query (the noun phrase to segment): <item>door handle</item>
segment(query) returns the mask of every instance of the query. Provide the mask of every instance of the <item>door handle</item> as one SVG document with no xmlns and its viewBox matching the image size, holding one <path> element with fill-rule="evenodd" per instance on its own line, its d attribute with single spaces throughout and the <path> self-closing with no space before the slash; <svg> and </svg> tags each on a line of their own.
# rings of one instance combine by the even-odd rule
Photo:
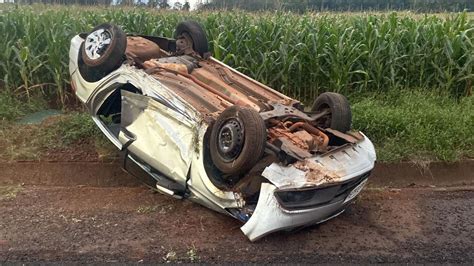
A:
<svg viewBox="0 0 474 266">
<path fill-rule="evenodd" d="M 120 129 L 123 134 L 123 135 L 127 140 L 122 146 L 122 150 L 127 149 L 136 139 L 136 135 L 127 130 L 126 128 L 122 127 Z"/>
</svg>

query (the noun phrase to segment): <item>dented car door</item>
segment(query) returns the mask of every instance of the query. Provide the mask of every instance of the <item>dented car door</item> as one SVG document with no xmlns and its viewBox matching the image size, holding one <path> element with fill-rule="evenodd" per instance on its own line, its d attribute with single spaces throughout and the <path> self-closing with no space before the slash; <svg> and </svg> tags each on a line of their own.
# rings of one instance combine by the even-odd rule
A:
<svg viewBox="0 0 474 266">
<path fill-rule="evenodd" d="M 178 112 L 150 97 L 145 95 L 122 91 L 122 102 L 121 125 L 122 129 L 118 136 L 122 144 L 129 143 L 127 148 L 129 152 L 141 159 L 147 164 L 161 173 L 179 183 L 184 185 L 191 163 L 191 155 L 194 136 L 193 125 L 189 119 Z"/>
</svg>

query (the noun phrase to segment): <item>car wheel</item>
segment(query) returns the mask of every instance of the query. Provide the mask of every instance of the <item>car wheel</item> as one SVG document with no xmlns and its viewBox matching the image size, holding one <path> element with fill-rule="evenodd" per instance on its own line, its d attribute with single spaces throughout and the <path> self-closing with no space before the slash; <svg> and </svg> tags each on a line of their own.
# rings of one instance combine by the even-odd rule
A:
<svg viewBox="0 0 474 266">
<path fill-rule="evenodd" d="M 80 62 L 83 65 L 81 73 L 86 80 L 91 81 L 96 81 L 102 78 L 112 71 L 118 68 L 124 60 L 125 51 L 127 44 L 126 34 L 118 26 L 106 23 L 104 23 L 94 28 L 86 37 L 80 48 Z"/>
<path fill-rule="evenodd" d="M 178 24 L 175 31 L 174 37 L 175 39 L 184 38 L 190 38 L 192 42 L 192 46 L 194 51 L 198 53 L 201 57 L 205 57 L 205 56 L 209 51 L 208 42 L 206 34 L 203 28 L 198 22 L 194 21 L 185 21 Z"/>
<path fill-rule="evenodd" d="M 210 138 L 210 151 L 212 160 L 215 166 L 221 171 L 226 174 L 235 175 L 239 175 L 244 173 L 251 169 L 263 156 L 267 137 L 265 124 L 258 112 L 250 108 L 235 106 L 231 106 L 222 112 L 213 126 Z"/>
<path fill-rule="evenodd" d="M 329 128 L 337 130 L 342 132 L 346 132 L 351 129 L 352 119 L 352 115 L 350 105 L 346 97 L 340 94 L 331 92 L 325 92 L 318 96 L 313 105 L 311 110 L 314 112 L 322 112 L 326 110 L 327 114 L 318 120 L 319 126 L 323 128 Z"/>
</svg>

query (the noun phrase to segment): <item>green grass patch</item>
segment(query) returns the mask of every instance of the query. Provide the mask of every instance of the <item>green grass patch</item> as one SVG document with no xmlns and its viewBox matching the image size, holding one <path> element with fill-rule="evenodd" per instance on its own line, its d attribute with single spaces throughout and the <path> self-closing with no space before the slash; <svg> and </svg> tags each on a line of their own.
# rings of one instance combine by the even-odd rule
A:
<svg viewBox="0 0 474 266">
<path fill-rule="evenodd" d="M 439 94 L 416 91 L 399 91 L 393 90 L 388 93 L 354 100 L 352 105 L 354 121 L 354 127 L 363 131 L 375 144 L 379 161 L 431 161 L 435 160 L 446 161 L 454 161 L 474 157 L 474 97 L 465 97 L 459 101 Z"/>
<path fill-rule="evenodd" d="M 100 133 L 99 129 L 95 125 L 88 114 L 84 113 L 71 113 L 64 116 L 59 116 L 47 125 L 46 129 L 39 132 L 40 137 L 47 146 L 60 148 L 65 147 L 81 140 L 94 138 L 96 136 Z"/>
<path fill-rule="evenodd" d="M 11 92 L 0 88 L 0 124 L 5 122 L 10 121 L 17 119 L 30 112 L 33 112 L 45 108 L 46 102 L 43 97 L 35 97 L 28 101 L 23 101 L 17 97 L 14 96 L 14 93 Z"/>
<path fill-rule="evenodd" d="M 37 160 L 48 159 L 46 155 L 50 156 L 56 153 L 78 153 L 79 158 L 86 156 L 90 157 L 91 155 L 100 159 L 108 159 L 116 156 L 115 148 L 105 137 L 95 125 L 89 115 L 85 113 L 75 112 L 63 115 L 59 115 L 48 118 L 40 124 L 36 125 L 21 125 L 13 123 L 4 123 L 0 128 L 0 160 L 7 161 L 30 160 Z"/>
<path fill-rule="evenodd" d="M 158 207 L 159 206 L 140 206 L 139 208 L 138 206 L 137 212 L 141 214 L 152 213 L 150 212 L 155 212 Z"/>
<path fill-rule="evenodd" d="M 0 186 L 0 200 L 3 200 L 15 198 L 19 192 L 23 189 L 20 185 L 11 185 L 7 186 Z"/>
<path fill-rule="evenodd" d="M 0 92 L 0 161 L 7 161 L 30 160 L 40 160 L 45 158 L 44 154 L 53 154 L 59 152 L 67 153 L 75 150 L 83 153 L 75 156 L 80 158 L 86 156 L 90 157 L 93 152 L 100 159 L 108 159 L 116 156 L 116 152 L 114 148 L 95 125 L 88 114 L 80 112 L 70 112 L 66 114 L 49 117 L 40 124 L 18 124 L 17 122 L 25 115 L 41 110 L 47 109 L 47 103 L 44 96 L 40 93 L 35 93 L 33 97 L 28 98 L 17 95 L 13 92 L 5 89 Z"/>
</svg>

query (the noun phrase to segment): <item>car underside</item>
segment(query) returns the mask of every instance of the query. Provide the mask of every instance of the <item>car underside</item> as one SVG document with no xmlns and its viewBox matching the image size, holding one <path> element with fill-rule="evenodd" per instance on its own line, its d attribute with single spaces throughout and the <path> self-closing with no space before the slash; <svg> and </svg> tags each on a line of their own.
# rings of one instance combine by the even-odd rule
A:
<svg viewBox="0 0 474 266">
<path fill-rule="evenodd" d="M 351 115 L 349 103 L 345 97 L 336 93 L 323 93 L 316 100 L 311 109 L 306 110 L 301 102 L 286 96 L 250 78 L 210 56 L 204 31 L 194 22 L 179 23 L 174 39 L 139 35 L 126 35 L 117 27 L 109 24 L 95 29 L 89 34 L 78 35 L 72 41 L 70 54 L 72 83 L 77 95 L 86 105 L 98 126 L 122 151 L 124 156 L 124 169 L 141 178 L 149 185 L 175 197 L 191 199 L 213 209 L 229 214 L 245 223 L 241 230 L 253 241 L 273 231 L 299 227 L 321 222 L 342 212 L 363 187 L 375 163 L 375 152 L 369 139 L 359 132 L 351 130 Z"/>
</svg>

